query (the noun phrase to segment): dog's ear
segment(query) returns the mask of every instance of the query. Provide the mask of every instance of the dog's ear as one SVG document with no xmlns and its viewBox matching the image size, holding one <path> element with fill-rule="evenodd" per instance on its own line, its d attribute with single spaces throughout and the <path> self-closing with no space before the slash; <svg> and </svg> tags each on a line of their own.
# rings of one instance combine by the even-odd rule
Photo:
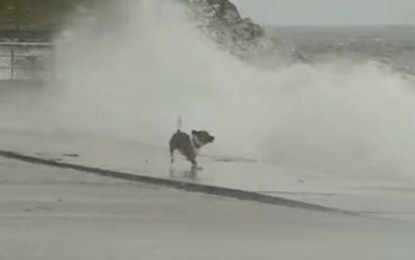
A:
<svg viewBox="0 0 415 260">
<path fill-rule="evenodd" d="M 192 135 L 195 135 L 199 132 L 195 130 L 192 130 L 191 134 L 192 132 Z"/>
</svg>

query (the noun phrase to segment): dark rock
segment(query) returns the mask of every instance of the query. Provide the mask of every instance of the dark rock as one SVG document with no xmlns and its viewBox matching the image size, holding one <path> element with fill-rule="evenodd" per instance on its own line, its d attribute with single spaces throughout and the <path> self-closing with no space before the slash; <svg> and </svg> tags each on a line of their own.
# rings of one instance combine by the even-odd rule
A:
<svg viewBox="0 0 415 260">
<path fill-rule="evenodd" d="M 186 2 L 192 11 L 192 15 L 198 26 L 208 37 L 217 42 L 220 47 L 245 61 L 261 66 L 272 67 L 283 64 L 284 65 L 298 61 L 303 62 L 297 56 L 294 49 L 286 46 L 278 39 L 274 36 L 267 36 L 265 29 L 248 18 L 243 18 L 234 4 L 228 0 L 182 0 Z"/>
<path fill-rule="evenodd" d="M 228 0 L 186 0 L 194 14 L 193 16 L 198 23 L 198 27 L 221 46 L 224 47 L 233 53 L 239 55 L 250 48 L 254 47 L 265 34 L 263 29 L 248 18 L 242 18 L 236 6 Z"/>
</svg>

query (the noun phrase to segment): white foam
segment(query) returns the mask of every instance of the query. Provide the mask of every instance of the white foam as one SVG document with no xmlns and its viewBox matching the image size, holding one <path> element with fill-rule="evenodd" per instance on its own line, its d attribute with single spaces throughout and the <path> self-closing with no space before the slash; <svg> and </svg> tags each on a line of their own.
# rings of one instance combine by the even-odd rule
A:
<svg viewBox="0 0 415 260">
<path fill-rule="evenodd" d="M 335 60 L 322 64 L 290 66 L 271 71 L 259 69 L 243 64 L 233 57 L 218 49 L 198 32 L 187 19 L 184 11 L 175 4 L 166 1 L 143 0 L 130 3 L 131 17 L 122 27 L 97 28 L 94 24 L 75 30 L 70 38 L 59 42 L 59 72 L 66 85 L 59 110 L 64 114 L 64 127 L 108 134 L 121 138 L 164 144 L 175 130 L 177 115 L 183 115 L 183 130 L 194 128 L 210 130 L 216 137 L 215 143 L 206 148 L 210 152 L 235 153 L 268 159 L 287 167 L 324 170 L 330 173 L 400 175 L 410 175 L 414 164 L 412 157 L 415 152 L 415 122 L 413 114 L 415 110 L 415 98 L 411 83 L 393 72 L 369 62 L 357 62 Z"/>
</svg>

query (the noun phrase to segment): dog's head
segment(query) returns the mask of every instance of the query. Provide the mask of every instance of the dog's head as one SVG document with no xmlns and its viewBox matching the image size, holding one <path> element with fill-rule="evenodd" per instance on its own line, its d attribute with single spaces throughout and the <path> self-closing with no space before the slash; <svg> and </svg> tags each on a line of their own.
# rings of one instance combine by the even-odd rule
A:
<svg viewBox="0 0 415 260">
<path fill-rule="evenodd" d="M 211 143 L 214 141 L 215 137 L 210 134 L 209 132 L 205 131 L 199 131 L 193 130 L 192 132 L 192 136 L 196 138 L 196 139 L 200 144 L 201 146 L 206 144 Z"/>
</svg>

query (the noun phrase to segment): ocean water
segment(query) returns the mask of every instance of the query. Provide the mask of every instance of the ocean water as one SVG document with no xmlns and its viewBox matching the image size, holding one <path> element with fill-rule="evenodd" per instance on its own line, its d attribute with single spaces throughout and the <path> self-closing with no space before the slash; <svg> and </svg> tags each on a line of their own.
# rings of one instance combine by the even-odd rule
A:
<svg viewBox="0 0 415 260">
<path fill-rule="evenodd" d="M 309 62 L 319 62 L 332 59 L 346 59 L 358 61 L 376 61 L 386 65 L 404 74 L 415 74 L 415 26 L 365 26 L 357 27 L 268 27 L 267 30 L 269 34 L 274 36 L 279 39 L 281 44 L 289 48 L 293 48 L 305 57 Z"/>
<path fill-rule="evenodd" d="M 125 19 L 116 26 L 101 27 L 92 21 L 71 27 L 57 40 L 56 69 L 60 83 L 43 89 L 42 108 L 49 107 L 47 121 L 43 127 L 105 134 L 118 139 L 145 142 L 165 147 L 170 136 L 176 129 L 177 116 L 183 116 L 184 130 L 205 129 L 216 135 L 216 142 L 204 150 L 208 153 L 246 156 L 294 170 L 321 171 L 332 174 L 387 176 L 415 179 L 413 154 L 415 154 L 415 95 L 412 77 L 413 37 L 415 30 L 409 27 L 385 28 L 269 28 L 269 32 L 279 40 L 282 51 L 290 50 L 304 57 L 304 61 L 295 63 L 280 61 L 281 66 L 271 68 L 255 67 L 239 60 L 221 49 L 199 32 L 180 6 L 170 2 L 145 0 L 137 1 L 122 1 Z M 24 126 L 24 106 L 11 107 L 19 112 L 19 127 L 32 127 L 35 120 L 46 121 L 42 113 L 29 113 L 30 124 Z M 103 18 L 110 23 L 113 13 Z M 275 59 L 282 59 L 281 55 L 275 55 Z"/>
</svg>

